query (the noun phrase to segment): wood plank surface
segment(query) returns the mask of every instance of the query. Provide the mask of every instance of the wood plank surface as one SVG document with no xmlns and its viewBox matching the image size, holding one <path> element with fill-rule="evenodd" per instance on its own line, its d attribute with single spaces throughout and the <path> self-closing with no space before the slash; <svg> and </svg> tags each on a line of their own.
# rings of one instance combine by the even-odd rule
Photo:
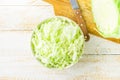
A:
<svg viewBox="0 0 120 80">
<path fill-rule="evenodd" d="M 33 31 L 23 31 L 19 30 L 21 31 L 0 31 L 0 56 L 19 56 L 17 55 L 21 56 L 25 55 L 27 56 L 28 54 L 28 57 L 30 52 L 31 54 L 31 48 L 30 43 L 32 32 Z M 85 43 L 84 55 L 85 54 L 120 54 L 120 45 L 112 42 L 110 42 L 106 40 L 99 38 L 95 36 L 91 35 L 91 39 L 90 41 Z"/>
<path fill-rule="evenodd" d="M 0 6 L 0 30 L 31 30 L 37 26 L 41 21 L 49 17 L 52 17 L 54 14 L 53 7 L 51 6 Z"/>
<path fill-rule="evenodd" d="M 46 6 L 51 5 L 42 1 L 44 0 L 0 0 L 0 6 L 14 6 L 12 5 L 17 6 L 24 6 L 22 5 L 26 6 L 30 6 L 37 5 L 41 6 L 42 5 Z"/>
<path fill-rule="evenodd" d="M 120 69 L 120 55 L 84 55 L 79 62 L 75 65 L 69 68 L 64 70 L 60 70 L 48 69 L 39 64 L 39 62 L 35 60 L 33 56 L 29 56 L 13 57 L 15 56 L 9 57 L 0 57 L 0 64 L 1 62 L 0 71 L 0 79 L 7 80 L 40 80 L 73 80 L 120 80 L 120 73 L 119 75 Z"/>
<path fill-rule="evenodd" d="M 54 16 L 54 12 L 52 6 L 46 3 L 41 0 L 0 0 L 0 80 L 120 80 L 120 45 L 107 40 L 102 39 L 97 37 L 93 35 L 91 35 L 91 39 L 90 41 L 85 43 L 85 48 L 83 56 L 77 64 L 67 69 L 62 70 L 48 69 L 41 65 L 35 58 L 32 54 L 30 43 L 32 32 L 33 29 L 43 20 L 50 17 Z"/>
</svg>

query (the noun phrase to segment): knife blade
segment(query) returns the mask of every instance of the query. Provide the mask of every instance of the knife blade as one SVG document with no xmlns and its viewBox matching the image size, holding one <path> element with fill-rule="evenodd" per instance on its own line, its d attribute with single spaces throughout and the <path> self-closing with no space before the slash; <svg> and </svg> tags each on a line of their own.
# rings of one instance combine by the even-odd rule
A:
<svg viewBox="0 0 120 80">
<path fill-rule="evenodd" d="M 88 41 L 90 38 L 86 25 L 84 18 L 83 18 L 81 10 L 78 4 L 77 0 L 70 0 L 70 1 L 72 8 L 77 20 L 77 24 L 78 23 L 80 27 L 83 32 L 85 40 L 86 41 Z"/>
<path fill-rule="evenodd" d="M 73 9 L 79 9 L 79 6 L 76 0 L 70 0 L 71 4 Z"/>
</svg>

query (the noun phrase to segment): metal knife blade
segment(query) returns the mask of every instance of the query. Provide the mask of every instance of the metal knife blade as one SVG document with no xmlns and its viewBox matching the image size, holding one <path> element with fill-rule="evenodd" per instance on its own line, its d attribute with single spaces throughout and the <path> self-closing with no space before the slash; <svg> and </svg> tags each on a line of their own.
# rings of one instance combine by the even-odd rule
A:
<svg viewBox="0 0 120 80">
<path fill-rule="evenodd" d="M 70 0 L 71 4 L 73 9 L 79 9 L 79 6 L 77 0 Z"/>
</svg>

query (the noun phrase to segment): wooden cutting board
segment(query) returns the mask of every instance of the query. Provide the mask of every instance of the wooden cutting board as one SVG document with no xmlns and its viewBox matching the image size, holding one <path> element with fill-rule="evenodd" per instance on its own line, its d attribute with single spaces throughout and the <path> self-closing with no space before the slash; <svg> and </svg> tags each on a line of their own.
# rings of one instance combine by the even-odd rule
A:
<svg viewBox="0 0 120 80">
<path fill-rule="evenodd" d="M 48 69 L 42 66 L 34 57 L 31 50 L 30 43 L 32 32 L 33 29 L 43 20 L 49 17 L 55 16 L 54 15 L 54 13 L 53 6 L 44 2 L 40 0 L 19 0 L 21 1 L 15 0 L 0 0 L 0 80 L 120 80 L 120 45 L 104 39 L 91 35 L 91 39 L 89 42 L 85 43 L 85 48 L 83 56 L 77 64 L 70 68 L 63 70 L 58 70 Z"/>
<path fill-rule="evenodd" d="M 93 18 L 91 6 L 91 0 L 78 0 L 80 8 L 81 8 L 83 16 L 86 22 L 88 30 L 91 34 L 98 35 L 96 36 L 103 37 L 101 36 L 100 36 L 97 30 L 96 25 Z M 48 2 L 54 6 L 54 10 L 56 15 L 61 16 L 65 16 L 72 19 L 73 20 L 77 22 L 74 14 L 72 10 L 72 8 L 70 4 L 70 1 L 68 0 L 43 0 L 47 2 Z M 120 39 L 108 38 L 107 39 L 107 40 L 111 40 L 112 41 L 120 44 Z"/>
</svg>

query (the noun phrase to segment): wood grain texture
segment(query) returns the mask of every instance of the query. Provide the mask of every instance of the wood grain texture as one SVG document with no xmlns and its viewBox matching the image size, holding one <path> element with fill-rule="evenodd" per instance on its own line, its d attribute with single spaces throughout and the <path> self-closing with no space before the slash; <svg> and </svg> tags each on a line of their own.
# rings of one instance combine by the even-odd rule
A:
<svg viewBox="0 0 120 80">
<path fill-rule="evenodd" d="M 21 1 L 15 0 L 0 0 L 0 80 L 120 80 L 120 45 L 97 37 L 93 35 L 91 35 L 91 39 L 89 42 L 85 43 L 85 48 L 84 53 L 82 57 L 78 63 L 70 68 L 63 70 L 48 69 L 41 65 L 35 58 L 32 54 L 30 43 L 32 32 L 33 29 L 43 20 L 54 15 L 53 7 L 48 4 L 45 3 L 40 0 L 19 0 Z M 66 2 L 67 4 L 66 0 L 60 0 Z"/>
<path fill-rule="evenodd" d="M 120 74 L 118 74 L 120 71 L 120 56 L 116 55 L 84 55 L 78 63 L 70 68 L 64 70 L 60 70 L 48 69 L 42 66 L 39 62 L 35 60 L 33 56 L 28 56 L 18 57 L 20 56 L 14 57 L 15 56 L 7 57 L 0 57 L 0 64 L 1 62 L 0 71 L 0 79 L 9 80 L 11 79 L 16 80 L 48 80 L 119 80 L 120 78 Z"/>
<path fill-rule="evenodd" d="M 49 17 L 52 17 L 54 14 L 52 6 L 0 6 L 0 30 L 31 30 L 35 27 L 43 20 Z"/>
<path fill-rule="evenodd" d="M 0 56 L 19 56 L 17 55 L 22 56 L 29 56 L 31 52 L 31 48 L 30 43 L 31 39 L 32 31 L 0 31 Z M 97 37 L 93 35 L 91 35 L 91 40 L 89 42 L 85 43 L 84 55 L 85 54 L 120 54 L 120 45 L 115 43 L 111 42 L 108 41 Z"/>
<path fill-rule="evenodd" d="M 41 6 L 42 5 L 46 6 L 51 5 L 42 1 L 44 0 L 0 0 L 0 6 L 14 6 L 12 5 L 17 6 L 24 6 L 22 5 L 27 6 L 32 6 L 30 5 L 34 6 L 32 5 L 37 5 Z"/>
</svg>

